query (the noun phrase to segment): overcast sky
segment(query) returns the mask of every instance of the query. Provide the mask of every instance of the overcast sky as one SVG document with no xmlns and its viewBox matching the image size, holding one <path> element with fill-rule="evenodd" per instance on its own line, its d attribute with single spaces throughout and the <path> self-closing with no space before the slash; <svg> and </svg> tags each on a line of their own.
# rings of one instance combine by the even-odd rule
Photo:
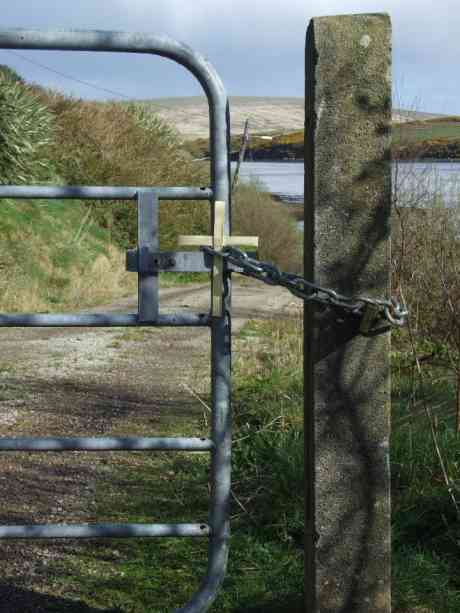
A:
<svg viewBox="0 0 460 613">
<path fill-rule="evenodd" d="M 164 34 L 183 42 L 205 55 L 218 71 L 230 96 L 304 96 L 304 55 L 305 35 L 309 20 L 315 16 L 371 12 L 389 12 L 393 25 L 393 88 L 395 105 L 416 110 L 460 115 L 460 0 L 142 0 L 3 0 L 0 28 L 91 29 L 137 31 Z M 0 63 L 11 65 L 26 78 L 80 97 L 97 99 L 118 98 L 155 98 L 169 96 L 202 95 L 201 88 L 185 69 L 166 59 L 137 55 L 71 52 L 25 51 L 14 52 L 0 49 Z M 25 58 L 88 84 L 79 83 L 29 62 Z"/>
</svg>

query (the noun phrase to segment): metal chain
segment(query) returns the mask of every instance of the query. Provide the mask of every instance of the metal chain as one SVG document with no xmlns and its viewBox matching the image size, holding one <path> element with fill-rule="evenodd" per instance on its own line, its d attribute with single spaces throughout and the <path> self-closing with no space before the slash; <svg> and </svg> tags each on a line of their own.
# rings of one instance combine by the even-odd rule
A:
<svg viewBox="0 0 460 613">
<path fill-rule="evenodd" d="M 286 288 L 294 295 L 306 301 L 311 301 L 345 310 L 354 316 L 362 317 L 369 306 L 373 307 L 376 316 L 386 320 L 392 325 L 400 327 L 406 325 L 408 310 L 401 305 L 396 298 L 384 299 L 377 299 L 361 296 L 348 297 L 340 294 L 334 290 L 322 287 L 306 280 L 302 277 L 295 274 L 281 271 L 272 263 L 260 261 L 251 257 L 240 249 L 232 247 L 225 247 L 221 252 L 206 246 L 201 246 L 202 251 L 212 256 L 219 256 L 241 269 L 241 274 L 255 278 L 271 285 L 279 285 Z"/>
</svg>

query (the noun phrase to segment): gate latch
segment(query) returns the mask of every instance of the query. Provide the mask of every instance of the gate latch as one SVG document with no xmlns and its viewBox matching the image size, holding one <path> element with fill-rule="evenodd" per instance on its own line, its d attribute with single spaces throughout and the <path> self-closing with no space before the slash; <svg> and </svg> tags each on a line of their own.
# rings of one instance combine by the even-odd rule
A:
<svg viewBox="0 0 460 613">
<path fill-rule="evenodd" d="M 131 249 L 126 252 L 126 270 L 130 272 L 138 272 L 141 274 L 155 273 L 163 270 L 167 270 L 175 267 L 176 263 L 175 254 L 174 252 L 152 252 L 145 248 L 139 249 Z"/>
</svg>

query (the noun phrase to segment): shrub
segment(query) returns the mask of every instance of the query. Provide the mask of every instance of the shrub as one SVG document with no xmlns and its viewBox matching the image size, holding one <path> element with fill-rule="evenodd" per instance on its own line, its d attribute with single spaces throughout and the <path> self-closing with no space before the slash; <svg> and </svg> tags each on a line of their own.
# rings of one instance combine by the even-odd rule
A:
<svg viewBox="0 0 460 613">
<path fill-rule="evenodd" d="M 269 194 L 263 192 L 261 186 L 254 182 L 250 184 L 239 184 L 234 194 L 232 215 L 233 233 L 243 235 L 259 235 L 259 255 L 260 259 L 273 262 L 283 270 L 299 274 L 302 270 L 302 234 L 297 228 L 296 223 L 285 206 L 274 201 Z"/>
<path fill-rule="evenodd" d="M 192 163 L 190 155 L 181 149 L 178 137 L 174 130 L 151 112 L 134 104 L 124 105 L 113 103 L 86 102 L 43 91 L 42 95 L 55 115 L 57 124 L 57 137 L 53 146 L 52 157 L 56 160 L 58 171 L 67 184 L 158 186 L 203 185 L 208 182 L 206 170 Z M 207 233 L 208 210 L 204 202 L 166 202 L 161 206 L 160 221 L 165 232 L 162 232 L 162 248 L 172 248 L 179 233 Z M 124 247 L 136 241 L 137 233 L 136 209 L 133 203 L 113 202 L 93 203 L 95 213 L 100 223 L 111 230 L 113 239 Z"/>
<path fill-rule="evenodd" d="M 22 84 L 19 76 L 7 67 L 0 67 L 0 183 L 16 183 L 39 182 L 47 179 L 51 173 L 51 164 L 45 153 L 53 138 L 53 118 L 51 114 L 31 90 Z"/>
<path fill-rule="evenodd" d="M 13 82 L 15 82 L 23 84 L 25 83 L 23 79 L 15 70 L 10 67 L 6 65 L 0 64 L 0 75 Z"/>
</svg>

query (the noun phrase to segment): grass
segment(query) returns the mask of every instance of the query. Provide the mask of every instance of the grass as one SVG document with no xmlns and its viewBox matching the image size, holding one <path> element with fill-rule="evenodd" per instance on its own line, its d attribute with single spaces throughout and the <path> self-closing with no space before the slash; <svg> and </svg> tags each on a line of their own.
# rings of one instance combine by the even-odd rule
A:
<svg viewBox="0 0 460 613">
<path fill-rule="evenodd" d="M 298 230 L 296 221 L 287 208 L 274 201 L 269 194 L 263 192 L 257 182 L 240 183 L 235 191 L 232 205 L 233 209 L 232 214 L 233 234 L 259 236 L 259 260 L 271 261 L 285 271 L 296 273 L 301 272 L 303 265 L 302 259 L 303 245 L 303 233 Z"/>
<path fill-rule="evenodd" d="M 460 140 L 460 117 L 446 117 L 397 123 L 393 123 L 392 138 L 392 143 L 397 156 L 398 148 L 417 147 L 417 151 L 423 151 L 419 147 L 432 145 L 434 147 L 446 146 L 450 143 L 456 146 Z M 272 140 L 263 139 L 257 134 L 252 134 L 249 150 L 257 151 L 275 149 L 281 146 L 291 147 L 293 151 L 298 150 L 297 156 L 302 157 L 301 149 L 304 141 L 304 130 L 297 130 L 284 133 L 272 134 Z M 207 138 L 200 138 L 186 143 L 186 148 L 194 157 L 198 158 L 209 154 L 209 142 Z M 231 142 L 231 150 L 235 152 L 239 151 L 241 144 L 241 136 L 233 136 Z"/>
<path fill-rule="evenodd" d="M 231 551 L 227 576 L 213 610 L 225 612 L 261 612 L 278 613 L 302 611 L 303 555 L 301 539 L 303 530 L 303 500 L 301 494 L 303 471 L 302 406 L 302 374 L 298 358 L 301 334 L 300 319 L 292 321 L 250 322 L 239 340 L 235 367 L 233 483 Z M 71 611 L 75 601 L 97 610 L 138 613 L 170 611 L 186 602 L 197 588 L 206 570 L 207 544 L 204 540 L 176 539 L 94 541 L 71 552 L 61 562 L 53 561 L 46 571 L 53 579 L 53 595 L 57 598 L 55 606 L 51 601 L 47 611 L 67 611 L 61 599 L 64 595 Z M 102 521 L 200 521 L 206 519 L 208 506 L 208 455 L 155 453 L 157 454 L 114 454 L 110 461 L 111 468 L 98 491 L 97 517 Z M 205 421 L 200 419 L 186 435 L 196 435 L 196 428 L 205 429 Z M 176 433 L 174 423 L 162 429 L 165 435 Z"/>
<path fill-rule="evenodd" d="M 460 118 L 456 117 L 447 117 L 447 118 L 405 122 L 397 125 L 393 129 L 393 143 L 397 145 L 401 142 L 417 142 L 435 140 L 441 139 L 456 140 L 460 139 Z"/>
<path fill-rule="evenodd" d="M 108 232 L 97 225 L 88 213 L 88 208 L 82 202 L 50 201 L 3 201 L 0 219 L 0 264 L 3 273 L 0 283 L 2 289 L 0 304 L 2 311 L 19 312 L 47 312 L 94 305 L 109 301 L 133 291 L 135 278 L 124 271 L 124 256 L 120 250 L 109 242 Z"/>
<path fill-rule="evenodd" d="M 391 447 L 393 514 L 393 606 L 395 611 L 415 611 L 417 606 L 436 613 L 451 613 L 460 610 L 460 580 L 458 576 L 458 563 L 460 552 L 460 525 L 446 487 L 432 441 L 428 419 L 420 406 L 416 409 L 412 408 L 411 399 L 413 392 L 412 377 L 401 365 L 409 356 L 398 350 L 393 356 L 393 423 Z M 455 404 L 455 386 L 447 372 L 440 368 L 425 366 L 425 384 L 416 391 L 416 399 L 425 397 L 436 416 L 435 424 L 439 446 L 446 465 L 447 472 L 454 481 L 454 491 L 458 500 L 460 492 L 460 482 L 458 478 L 460 467 L 460 438 L 456 437 L 454 429 L 454 417 L 449 408 Z"/>
</svg>

